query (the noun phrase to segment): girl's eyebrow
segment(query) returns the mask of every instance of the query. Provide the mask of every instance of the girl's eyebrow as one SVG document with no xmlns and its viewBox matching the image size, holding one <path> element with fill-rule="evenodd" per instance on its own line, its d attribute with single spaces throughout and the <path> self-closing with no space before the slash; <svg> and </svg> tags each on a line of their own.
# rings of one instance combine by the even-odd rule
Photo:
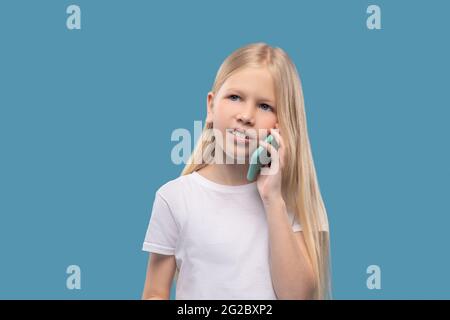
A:
<svg viewBox="0 0 450 320">
<path fill-rule="evenodd" d="M 226 91 L 234 91 L 240 94 L 240 95 L 244 95 L 245 97 L 245 95 L 241 90 L 233 88 L 230 88 Z M 259 98 L 260 101 L 264 101 L 274 104 L 274 103 L 271 99 L 265 98 Z"/>
</svg>

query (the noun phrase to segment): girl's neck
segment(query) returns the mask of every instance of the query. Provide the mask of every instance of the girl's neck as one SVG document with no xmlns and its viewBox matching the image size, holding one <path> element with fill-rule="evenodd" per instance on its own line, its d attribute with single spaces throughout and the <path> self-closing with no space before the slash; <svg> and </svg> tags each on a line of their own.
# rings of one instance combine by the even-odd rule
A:
<svg viewBox="0 0 450 320">
<path fill-rule="evenodd" d="M 249 165 L 247 164 L 217 164 L 213 163 L 206 166 L 197 171 L 198 173 L 210 180 L 219 184 L 230 185 L 242 185 L 250 183 L 246 178 Z"/>
</svg>

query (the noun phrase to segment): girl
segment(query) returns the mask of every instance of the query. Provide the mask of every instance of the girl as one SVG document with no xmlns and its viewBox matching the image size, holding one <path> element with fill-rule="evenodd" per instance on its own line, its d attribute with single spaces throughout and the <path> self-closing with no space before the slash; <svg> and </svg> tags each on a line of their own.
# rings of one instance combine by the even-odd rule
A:
<svg viewBox="0 0 450 320">
<path fill-rule="evenodd" d="M 225 60 L 219 69 L 212 89 L 207 96 L 207 115 L 202 134 L 187 164 L 179 177 L 166 183 L 157 190 L 147 231 L 142 249 L 150 253 L 142 299 L 169 299 L 171 285 L 175 274 L 176 282 L 176 299 L 321 299 L 330 298 L 329 236 L 328 219 L 319 188 L 308 136 L 301 83 L 295 66 L 284 50 L 262 43 L 254 43 L 238 49 Z M 242 163 L 241 159 L 248 159 L 259 143 L 270 155 L 270 164 L 263 167 L 255 182 L 246 181 L 249 161 Z M 263 130 L 267 130 L 276 140 L 278 149 L 265 142 Z M 226 161 L 217 161 L 219 154 Z"/>
</svg>

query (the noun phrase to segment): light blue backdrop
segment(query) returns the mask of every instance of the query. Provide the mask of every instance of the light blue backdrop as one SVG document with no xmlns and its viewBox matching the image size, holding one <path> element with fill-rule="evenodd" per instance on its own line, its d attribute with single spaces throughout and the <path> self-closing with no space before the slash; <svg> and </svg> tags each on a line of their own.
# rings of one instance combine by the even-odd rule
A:
<svg viewBox="0 0 450 320">
<path fill-rule="evenodd" d="M 446 1 L 123 1 L 25 1 L 1 0 L 0 8 L 0 298 L 49 299 L 140 299 L 148 256 L 141 248 L 156 188 L 180 174 L 182 167 L 171 163 L 170 152 L 175 143 L 169 138 L 175 128 L 193 129 L 195 119 L 204 121 L 207 95 L 221 62 L 234 50 L 251 42 L 263 41 L 286 50 L 296 64 L 302 78 L 311 143 L 322 194 L 327 207 L 331 230 L 334 297 L 339 299 L 420 298 L 450 298 L 450 261 L 448 253 L 450 216 L 448 200 L 449 162 L 449 22 L 450 2 Z M 72 264 L 80 265 L 82 271 L 81 290 L 67 290 L 66 285 L 66 267 Z M 381 7 L 382 30 L 367 30 L 367 6 L 375 3 Z M 81 7 L 81 30 L 67 30 L 66 9 L 72 3 Z M 373 264 L 380 265 L 382 290 L 368 290 L 366 268 Z"/>
</svg>

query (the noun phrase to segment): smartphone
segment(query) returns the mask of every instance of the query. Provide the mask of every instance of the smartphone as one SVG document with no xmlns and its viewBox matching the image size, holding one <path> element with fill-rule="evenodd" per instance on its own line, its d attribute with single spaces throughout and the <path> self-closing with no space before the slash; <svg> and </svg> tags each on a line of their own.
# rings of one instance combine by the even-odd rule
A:
<svg viewBox="0 0 450 320">
<path fill-rule="evenodd" d="M 259 146 L 253 153 L 250 159 L 250 165 L 247 174 L 247 180 L 250 181 L 254 181 L 259 173 L 261 169 L 262 165 L 261 159 L 261 155 L 265 148 L 263 146 Z M 271 135 L 270 135 L 266 137 L 265 141 L 275 147 L 277 151 L 279 147 L 277 143 L 275 138 Z"/>
</svg>

